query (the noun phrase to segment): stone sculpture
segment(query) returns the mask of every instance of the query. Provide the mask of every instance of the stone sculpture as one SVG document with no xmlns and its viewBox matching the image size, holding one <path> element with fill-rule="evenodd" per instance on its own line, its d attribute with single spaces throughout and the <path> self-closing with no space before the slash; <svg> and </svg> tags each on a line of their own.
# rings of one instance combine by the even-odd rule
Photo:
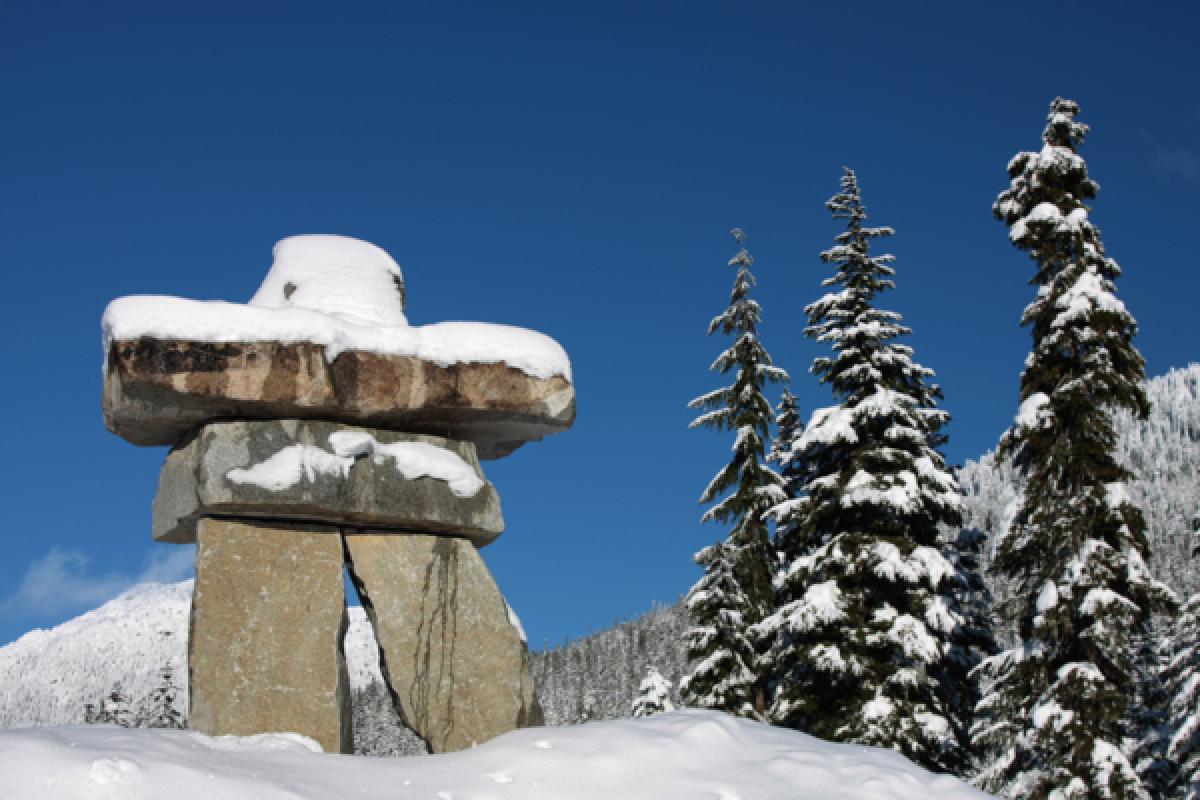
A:
<svg viewBox="0 0 1200 800">
<path fill-rule="evenodd" d="M 399 268 L 386 252 L 365 242 L 336 236 L 301 236 L 280 241 L 268 277 L 249 305 L 130 296 L 112 302 L 105 314 L 104 418 L 108 429 L 137 445 L 171 445 L 153 504 L 153 536 L 160 541 L 198 544 L 189 649 L 191 727 L 215 735 L 289 730 L 313 737 L 328 751 L 351 752 L 348 684 L 341 644 L 346 625 L 343 572 L 348 571 L 375 631 L 385 680 L 406 723 L 437 752 L 461 749 L 517 727 L 540 723 L 523 632 L 477 551 L 504 530 L 497 492 L 483 475 L 480 460 L 504 457 L 523 444 L 570 427 L 575 413 L 569 363 L 559 345 L 538 333 L 497 325 L 458 322 L 410 328 L 404 316 L 405 293 Z"/>
</svg>

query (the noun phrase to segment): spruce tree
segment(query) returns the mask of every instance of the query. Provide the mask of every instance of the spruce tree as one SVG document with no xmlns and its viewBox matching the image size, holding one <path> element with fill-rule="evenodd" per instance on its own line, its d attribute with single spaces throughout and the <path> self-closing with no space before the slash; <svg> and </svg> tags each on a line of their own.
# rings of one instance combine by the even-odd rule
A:
<svg viewBox="0 0 1200 800">
<path fill-rule="evenodd" d="M 166 664 L 160 671 L 160 681 L 150 694 L 148 700 L 148 705 L 138 711 L 134 723 L 135 727 L 182 729 L 185 725 L 182 714 L 175 706 L 179 690 L 173 679 L 173 669 Z"/>
<path fill-rule="evenodd" d="M 634 700 L 631 710 L 632 717 L 639 718 L 672 711 L 674 707 L 670 699 L 670 686 L 666 680 L 656 668 L 652 666 L 647 669 L 646 675 L 639 686 L 638 693 Z"/>
<path fill-rule="evenodd" d="M 1024 311 L 1021 324 L 1031 328 L 1033 346 L 1020 379 L 1020 409 L 1000 448 L 1001 457 L 1011 456 L 1026 479 L 1020 509 L 996 545 L 995 567 L 1015 588 L 1019 639 L 1016 646 L 985 661 L 979 672 L 991 686 L 979 706 L 978 742 L 992 750 L 993 760 L 979 779 L 984 788 L 1015 798 L 1147 798 L 1123 744 L 1134 733 L 1129 698 L 1134 695 L 1137 639 L 1146 631 L 1152 611 L 1169 607 L 1172 597 L 1147 571 L 1148 546 L 1142 516 L 1123 487 L 1130 476 L 1115 460 L 1114 409 L 1125 409 L 1144 419 L 1147 412 L 1143 359 L 1132 344 L 1136 323 L 1113 292 L 1120 269 L 1106 254 L 1086 204 L 1098 191 L 1077 151 L 1089 128 L 1076 120 L 1078 104 L 1058 98 L 1051 105 L 1040 152 L 1021 152 L 1007 165 L 1011 183 L 994 204 L 994 214 L 1009 226 L 1010 242 L 1033 258 L 1037 296 Z"/>
<path fill-rule="evenodd" d="M 762 392 L 766 384 L 788 380 L 785 371 L 775 367 L 757 335 L 761 308 L 749 295 L 755 280 L 750 270 L 753 260 L 743 246 L 728 264 L 737 270 L 728 308 L 712 320 L 707 331 L 735 337 L 733 343 L 717 357 L 709 369 L 723 375 L 733 373 L 733 383 L 694 399 L 688 406 L 702 411 L 691 427 L 708 427 L 735 433 L 731 460 L 718 472 L 699 498 L 701 503 L 715 502 L 701 519 L 731 525 L 727 538 L 699 551 L 694 558 L 705 572 L 684 600 L 695 622 L 685 635 L 690 666 L 679 687 L 687 705 L 718 709 L 759 720 L 766 706 L 766 676 L 749 629 L 769 612 L 773 601 L 771 580 L 774 561 L 764 514 L 784 498 L 781 479 L 765 462 L 766 443 L 770 440 L 771 406 Z M 738 228 L 731 233 L 740 247 L 746 235 Z"/>
<path fill-rule="evenodd" d="M 818 410 L 783 460 L 806 478 L 799 496 L 776 507 L 783 572 L 779 578 L 778 610 L 757 628 L 767 644 L 774 677 L 770 719 L 828 739 L 892 748 L 932 770 L 963 770 L 967 760 L 960 702 L 972 663 L 964 628 L 966 620 L 952 591 L 960 568 L 945 557 L 942 527 L 958 524 L 962 498 L 938 448 L 945 439 L 939 431 L 949 417 L 935 406 L 941 392 L 930 380 L 934 373 L 914 362 L 912 348 L 893 341 L 909 332 L 896 313 L 875 308 L 876 295 L 893 287 L 893 256 L 870 254 L 870 241 L 893 233 L 890 228 L 867 227 L 856 174 L 846 169 L 839 192 L 827 204 L 835 219 L 844 220 L 847 228 L 820 258 L 837 272 L 823 283 L 831 291 L 805 309 L 810 322 L 804 334 L 832 347 L 834 356 L 816 359 L 811 370 L 831 388 L 839 404 Z"/>
<path fill-rule="evenodd" d="M 1164 682 L 1170 700 L 1166 756 L 1172 769 L 1170 797 L 1180 800 L 1200 800 L 1200 594 L 1191 597 L 1182 610 L 1176 623 L 1172 645 L 1173 654 L 1165 669 Z"/>
</svg>

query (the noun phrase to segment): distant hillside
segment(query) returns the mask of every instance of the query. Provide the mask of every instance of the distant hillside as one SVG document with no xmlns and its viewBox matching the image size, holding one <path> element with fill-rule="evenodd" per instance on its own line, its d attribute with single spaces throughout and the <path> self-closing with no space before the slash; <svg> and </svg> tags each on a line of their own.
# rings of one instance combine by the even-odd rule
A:
<svg viewBox="0 0 1200 800">
<path fill-rule="evenodd" d="M 673 687 L 677 686 L 685 665 L 683 633 L 689 623 L 685 611 L 678 605 L 656 608 L 637 618 L 561 646 L 534 654 L 533 671 L 539 698 L 548 724 L 559 725 L 594 719 L 614 719 L 629 716 L 633 700 L 649 666 L 656 667 Z M 671 698 L 678 706 L 678 696 Z"/>
<path fill-rule="evenodd" d="M 1200 509 L 1200 363 L 1148 380 L 1147 391 L 1153 407 L 1147 420 L 1141 422 L 1125 411 L 1116 415 L 1119 460 L 1135 475 L 1129 490 L 1134 501 L 1140 505 L 1146 518 L 1152 553 L 1149 564 L 1154 574 L 1184 597 L 1200 591 L 1200 561 L 1191 555 L 1199 542 L 1193 528 Z M 990 542 L 1008 525 L 1015 511 L 1019 480 L 1009 462 L 998 462 L 992 452 L 975 461 L 968 461 L 958 474 L 966 496 L 966 525 L 988 533 Z"/>
</svg>

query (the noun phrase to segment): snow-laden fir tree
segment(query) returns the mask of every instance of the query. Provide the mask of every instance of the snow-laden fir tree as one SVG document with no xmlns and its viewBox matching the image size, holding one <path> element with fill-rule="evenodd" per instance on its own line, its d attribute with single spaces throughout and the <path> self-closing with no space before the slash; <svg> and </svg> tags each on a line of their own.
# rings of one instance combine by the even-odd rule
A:
<svg viewBox="0 0 1200 800">
<path fill-rule="evenodd" d="M 134 727 L 177 729 L 182 729 L 186 727 L 183 716 L 176 705 L 180 689 L 175 685 L 172 668 L 168 663 L 160 671 L 160 681 L 147 698 L 143 706 L 138 709 L 133 722 Z"/>
<path fill-rule="evenodd" d="M 942 528 L 959 523 L 961 496 L 938 448 L 945 441 L 939 431 L 949 417 L 935 406 L 940 394 L 930 371 L 914 362 L 912 348 L 893 341 L 909 332 L 896 313 L 875 308 L 876 295 L 893 287 L 893 256 L 870 254 L 870 241 L 893 233 L 890 228 L 868 227 L 855 173 L 847 169 L 828 208 L 847 228 L 820 258 L 835 267 L 835 275 L 823 282 L 830 292 L 806 308 L 809 321 L 805 334 L 831 346 L 835 353 L 815 360 L 812 371 L 831 388 L 839 404 L 817 410 L 782 462 L 806 475 L 800 495 L 775 507 L 783 571 L 778 580 L 777 610 L 757 628 L 768 650 L 774 676 L 770 719 L 824 738 L 892 748 L 932 770 L 964 771 L 968 758 L 964 721 L 972 694 L 968 673 L 976 661 L 956 591 L 967 591 L 977 581 L 959 573 L 973 562 L 947 559 Z"/>
<path fill-rule="evenodd" d="M 1144 419 L 1148 410 L 1142 358 L 1132 344 L 1136 323 L 1113 291 L 1120 268 L 1105 252 L 1086 204 L 1098 191 L 1076 149 L 1089 129 L 1076 120 L 1077 103 L 1057 98 L 1051 105 L 1041 152 L 1021 152 L 1009 162 L 1010 187 L 1000 194 L 993 212 L 1010 227 L 1010 241 L 1034 260 L 1037 295 L 1020 320 L 1032 329 L 1032 349 L 1021 376 L 1020 407 L 1014 424 L 1001 441 L 1000 456 L 1011 455 L 1024 476 L 1023 496 L 1011 524 L 996 544 L 995 567 L 1015 589 L 1019 639 L 1016 646 L 985 661 L 978 670 L 989 686 L 981 703 L 977 739 L 995 757 L 979 779 L 984 788 L 1015 798 L 1142 798 L 1148 796 L 1130 762 L 1124 741 L 1135 734 L 1129 698 L 1135 695 L 1135 665 L 1139 634 L 1146 634 L 1152 610 L 1169 608 L 1172 595 L 1149 575 L 1143 517 L 1124 489 L 1130 474 L 1116 462 L 1113 410 L 1126 409 Z"/>
<path fill-rule="evenodd" d="M 715 502 L 701 518 L 731 526 L 725 539 L 696 553 L 695 559 L 705 572 L 684 600 L 696 624 L 685 635 L 690 666 L 679 687 L 686 705 L 718 709 L 753 718 L 762 718 L 766 705 L 766 676 L 749 629 L 770 612 L 773 600 L 771 580 L 774 561 L 764 514 L 784 498 L 781 478 L 765 462 L 766 443 L 770 440 L 771 406 L 762 392 L 766 384 L 788 380 L 785 371 L 775 367 L 757 335 L 761 308 L 749 295 L 754 282 L 751 255 L 742 247 L 728 264 L 737 270 L 728 308 L 710 322 L 708 332 L 733 336 L 734 342 L 718 356 L 709 369 L 724 375 L 733 374 L 732 384 L 696 398 L 688 406 L 703 411 L 691 425 L 734 432 L 732 457 L 705 489 L 699 502 Z M 731 232 L 740 247 L 746 235 L 738 228 Z"/>
<path fill-rule="evenodd" d="M 800 496 L 807 479 L 806 466 L 802 461 L 794 456 L 797 450 L 796 444 L 805 430 L 796 397 L 785 387 L 775 413 L 776 434 L 768 454 L 768 461 L 777 465 L 778 471 L 783 480 L 783 488 L 788 501 Z M 777 530 L 777 538 L 781 535 Z"/>
<path fill-rule="evenodd" d="M 1178 800 L 1200 800 L 1200 593 L 1191 597 L 1183 608 L 1176 622 L 1171 648 L 1173 652 L 1165 670 L 1164 681 L 1170 699 L 1166 756 L 1172 768 L 1172 786 L 1169 796 Z"/>
<path fill-rule="evenodd" d="M 639 687 L 637 696 L 632 704 L 631 713 L 632 717 L 637 718 L 673 711 L 674 706 L 670 699 L 671 688 L 669 684 L 656 667 L 649 667 Z"/>
</svg>

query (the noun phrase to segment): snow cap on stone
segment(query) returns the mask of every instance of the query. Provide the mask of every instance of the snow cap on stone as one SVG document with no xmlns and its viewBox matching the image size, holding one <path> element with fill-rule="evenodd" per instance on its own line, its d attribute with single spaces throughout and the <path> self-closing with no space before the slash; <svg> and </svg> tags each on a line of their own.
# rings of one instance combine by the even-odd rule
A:
<svg viewBox="0 0 1200 800">
<path fill-rule="evenodd" d="M 407 324 L 404 312 L 405 302 L 401 269 L 389 254 L 374 244 L 354 238 L 337 235 L 300 235 L 286 238 L 278 242 L 273 249 L 274 260 L 260 288 L 248 305 L 269 308 L 302 308 L 340 316 L 362 324 L 403 326 Z"/>
</svg>

